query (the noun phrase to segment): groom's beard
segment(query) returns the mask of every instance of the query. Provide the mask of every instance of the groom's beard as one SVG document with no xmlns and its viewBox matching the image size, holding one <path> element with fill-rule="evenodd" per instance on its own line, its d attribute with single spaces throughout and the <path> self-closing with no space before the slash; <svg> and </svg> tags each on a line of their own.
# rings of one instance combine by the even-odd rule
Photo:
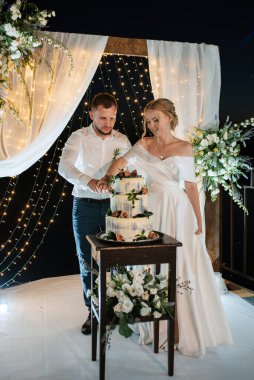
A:
<svg viewBox="0 0 254 380">
<path fill-rule="evenodd" d="M 109 129 L 111 130 L 107 132 L 105 132 L 94 124 L 93 123 L 93 127 L 96 133 L 100 135 L 107 136 L 111 134 L 112 133 L 112 129 L 114 128 Z"/>
</svg>

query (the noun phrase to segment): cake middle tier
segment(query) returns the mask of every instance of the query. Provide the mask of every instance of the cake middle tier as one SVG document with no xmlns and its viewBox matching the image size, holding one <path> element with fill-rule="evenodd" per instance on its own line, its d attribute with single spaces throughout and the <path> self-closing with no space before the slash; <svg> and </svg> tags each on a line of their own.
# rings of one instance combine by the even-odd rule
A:
<svg viewBox="0 0 254 380">
<path fill-rule="evenodd" d="M 111 195 L 110 200 L 110 207 L 112 212 L 117 211 L 126 211 L 128 217 L 132 217 L 138 214 L 143 214 L 145 210 L 148 210 L 149 204 L 149 195 L 147 194 L 143 194 L 137 195 L 137 199 L 135 199 L 132 203 L 132 200 L 128 200 L 128 196 L 126 193 L 125 195 L 121 194 L 117 194 L 115 195 Z"/>
</svg>

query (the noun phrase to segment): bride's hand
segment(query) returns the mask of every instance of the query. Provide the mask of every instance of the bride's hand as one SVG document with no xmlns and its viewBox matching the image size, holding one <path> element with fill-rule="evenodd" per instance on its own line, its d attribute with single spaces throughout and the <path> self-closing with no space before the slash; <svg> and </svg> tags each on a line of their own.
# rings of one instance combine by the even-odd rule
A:
<svg viewBox="0 0 254 380">
<path fill-rule="evenodd" d="M 202 226 L 198 226 L 197 230 L 195 231 L 195 235 L 199 235 L 202 234 Z"/>
</svg>

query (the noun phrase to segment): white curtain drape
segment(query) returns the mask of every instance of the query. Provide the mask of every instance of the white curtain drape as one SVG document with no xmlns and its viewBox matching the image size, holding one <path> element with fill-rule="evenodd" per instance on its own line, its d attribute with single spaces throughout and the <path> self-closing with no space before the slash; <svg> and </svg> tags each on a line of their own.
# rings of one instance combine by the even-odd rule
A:
<svg viewBox="0 0 254 380">
<path fill-rule="evenodd" d="M 179 122 L 174 134 L 178 137 L 189 142 L 191 130 L 195 127 L 206 129 L 213 126 L 218 127 L 219 123 L 219 105 L 221 81 L 220 60 L 218 47 L 213 45 L 164 41 L 147 40 L 149 69 L 153 93 L 155 99 L 162 97 L 168 98 L 174 103 Z M 197 178 L 204 230 L 205 230 L 204 214 L 205 198 L 202 183 L 202 178 Z"/>
<path fill-rule="evenodd" d="M 25 125 L 21 126 L 9 112 L 4 113 L 3 122 L 0 126 L 0 177 L 13 176 L 20 174 L 35 163 L 52 145 L 64 129 L 83 96 L 93 77 L 105 48 L 108 38 L 107 36 L 98 36 L 67 33 L 49 32 L 50 36 L 64 44 L 72 53 L 74 68 L 70 71 L 71 66 L 68 56 L 58 49 L 54 49 L 46 44 L 42 47 L 41 54 L 43 60 L 34 71 L 27 67 L 23 72 L 28 89 L 31 95 L 30 100 L 27 96 L 25 87 L 14 72 L 12 74 L 12 90 L 9 94 L 9 98 L 17 105 Z M 48 64 L 53 68 L 50 72 Z M 32 110 L 30 114 L 29 100 Z"/>
<path fill-rule="evenodd" d="M 202 129 L 206 129 L 212 126 L 218 126 L 219 122 L 219 104 L 221 81 L 219 51 L 217 46 L 202 44 L 147 40 L 149 69 L 154 98 L 164 97 L 168 98 L 174 103 L 179 120 L 179 124 L 175 132 L 176 136 L 185 140 L 189 140 L 189 134 L 192 128 L 197 126 Z"/>
</svg>

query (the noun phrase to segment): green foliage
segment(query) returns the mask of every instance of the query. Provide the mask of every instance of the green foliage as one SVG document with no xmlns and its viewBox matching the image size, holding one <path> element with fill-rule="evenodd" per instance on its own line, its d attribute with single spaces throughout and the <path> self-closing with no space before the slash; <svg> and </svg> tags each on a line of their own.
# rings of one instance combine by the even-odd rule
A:
<svg viewBox="0 0 254 380">
<path fill-rule="evenodd" d="M 211 195 L 211 200 L 215 201 L 220 190 L 220 186 L 229 193 L 235 203 L 248 214 L 248 211 L 244 205 L 242 196 L 238 189 L 241 187 L 238 182 L 241 177 L 247 178 L 246 172 L 251 169 L 251 158 L 249 157 L 240 155 L 241 148 L 246 146 L 246 141 L 252 138 L 254 134 L 254 118 L 248 119 L 241 123 L 232 125 L 227 118 L 225 124 L 219 129 L 213 128 L 202 130 L 196 127 L 191 135 L 191 141 L 194 153 L 196 175 L 200 175 L 203 179 L 204 189 L 209 191 Z"/>
</svg>

